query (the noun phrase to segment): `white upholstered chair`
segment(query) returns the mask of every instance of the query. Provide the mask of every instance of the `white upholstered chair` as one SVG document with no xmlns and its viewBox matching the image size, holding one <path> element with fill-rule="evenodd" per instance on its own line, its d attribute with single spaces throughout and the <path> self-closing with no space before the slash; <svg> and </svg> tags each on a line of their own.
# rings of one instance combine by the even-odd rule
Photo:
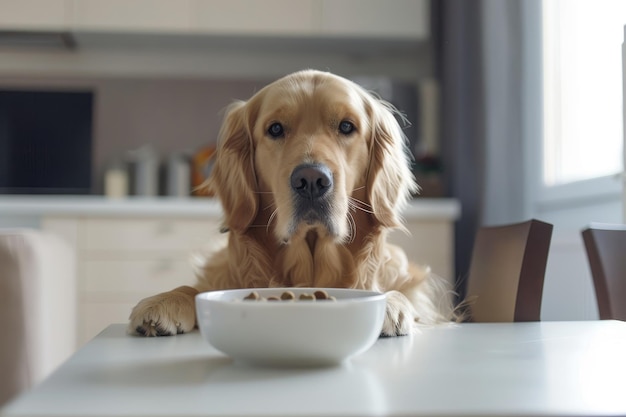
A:
<svg viewBox="0 0 626 417">
<path fill-rule="evenodd" d="M 0 229 L 0 406 L 38 382 L 49 374 L 76 349 L 76 288 L 75 255 L 69 245 L 57 237 L 37 230 L 25 229 Z"/>
</svg>

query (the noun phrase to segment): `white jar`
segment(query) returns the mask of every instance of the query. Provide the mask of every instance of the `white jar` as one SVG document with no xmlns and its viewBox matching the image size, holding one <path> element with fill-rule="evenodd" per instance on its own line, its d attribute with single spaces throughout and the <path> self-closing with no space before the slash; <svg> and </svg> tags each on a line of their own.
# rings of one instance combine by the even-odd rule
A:
<svg viewBox="0 0 626 417">
<path fill-rule="evenodd" d="M 128 196 L 129 192 L 129 174 L 126 166 L 120 163 L 115 163 L 105 172 L 104 181 L 104 195 L 108 198 L 124 198 Z"/>
</svg>

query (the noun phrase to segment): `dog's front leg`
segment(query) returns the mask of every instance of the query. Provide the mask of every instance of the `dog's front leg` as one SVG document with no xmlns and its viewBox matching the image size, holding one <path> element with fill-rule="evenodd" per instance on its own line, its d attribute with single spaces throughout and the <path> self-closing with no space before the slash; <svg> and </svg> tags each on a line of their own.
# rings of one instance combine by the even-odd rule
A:
<svg viewBox="0 0 626 417">
<path fill-rule="evenodd" d="M 182 286 L 173 290 L 155 295 L 141 300 L 132 310 L 129 318 L 128 333 L 130 334 L 146 336 L 166 336 L 189 332 L 196 327 L 195 300 L 195 295 L 198 294 L 198 290 L 188 286 Z"/>
<path fill-rule="evenodd" d="M 412 333 L 415 327 L 415 316 L 414 309 L 411 303 L 405 295 L 398 291 L 390 291 L 386 292 L 387 302 L 385 317 L 381 334 L 381 336 L 397 336 L 406 335 Z"/>
</svg>

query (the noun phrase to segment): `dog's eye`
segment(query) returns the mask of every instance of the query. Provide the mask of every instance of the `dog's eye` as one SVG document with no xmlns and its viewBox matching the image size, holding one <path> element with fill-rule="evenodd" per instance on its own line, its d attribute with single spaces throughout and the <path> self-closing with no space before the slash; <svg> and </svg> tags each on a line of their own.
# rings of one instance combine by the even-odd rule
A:
<svg viewBox="0 0 626 417">
<path fill-rule="evenodd" d="M 343 120 L 339 125 L 339 132 L 345 135 L 349 135 L 350 134 L 355 130 L 355 126 L 351 122 Z"/>
<path fill-rule="evenodd" d="M 273 123 L 266 132 L 273 138 L 279 138 L 283 136 L 284 136 L 284 129 L 281 123 Z"/>
</svg>

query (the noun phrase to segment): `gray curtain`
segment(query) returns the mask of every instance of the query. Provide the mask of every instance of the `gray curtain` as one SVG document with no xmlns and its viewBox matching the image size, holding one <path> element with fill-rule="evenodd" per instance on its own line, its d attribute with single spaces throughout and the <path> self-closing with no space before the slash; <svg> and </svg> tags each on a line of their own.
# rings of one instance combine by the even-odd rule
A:
<svg viewBox="0 0 626 417">
<path fill-rule="evenodd" d="M 479 226 L 523 221 L 529 214 L 525 188 L 525 139 L 528 134 L 526 109 L 535 107 L 527 105 L 530 99 L 536 100 L 537 96 L 530 97 L 524 90 L 530 81 L 537 84 L 541 78 L 535 74 L 528 77 L 527 70 L 540 68 L 527 65 L 529 47 L 526 21 L 539 16 L 527 13 L 528 4 L 521 1 L 481 0 L 432 0 L 434 46 L 436 53 L 436 73 L 441 82 L 442 98 L 441 142 L 444 181 L 448 195 L 460 200 L 462 213 L 455 226 L 455 266 L 458 291 L 461 299 L 465 292 L 465 281 L 469 270 L 474 236 Z M 534 62 L 540 59 L 540 48 L 536 48 Z"/>
</svg>

